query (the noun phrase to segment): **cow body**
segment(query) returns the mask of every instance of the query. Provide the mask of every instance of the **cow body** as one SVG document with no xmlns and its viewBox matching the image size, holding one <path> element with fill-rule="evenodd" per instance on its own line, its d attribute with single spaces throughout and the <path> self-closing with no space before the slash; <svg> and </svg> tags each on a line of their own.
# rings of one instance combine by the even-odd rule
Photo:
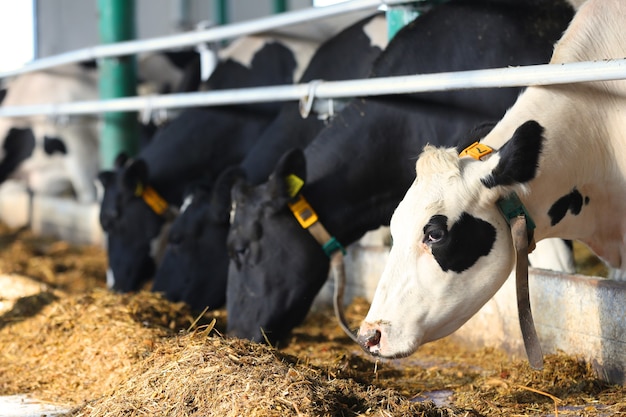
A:
<svg viewBox="0 0 626 417">
<path fill-rule="evenodd" d="M 626 108 L 626 80 L 528 88 L 495 127 L 480 143 L 493 148 L 494 152 L 482 160 L 458 156 L 457 150 L 427 147 L 416 164 L 417 178 L 396 210 L 391 221 L 394 244 L 370 309 L 360 329 L 360 341 L 369 352 L 388 357 L 406 356 L 416 350 L 420 345 L 451 333 L 472 316 L 504 283 L 516 260 L 509 226 L 495 204 L 515 191 L 536 225 L 535 240 L 556 237 L 581 240 L 614 268 L 626 269 L 626 161 L 623 154 L 626 148 L 623 112 Z M 584 4 L 555 48 L 551 61 L 555 64 L 626 57 L 626 37 L 623 28 L 626 23 L 626 5 L 618 0 L 590 0 Z"/>
<path fill-rule="evenodd" d="M 237 174 L 232 170 L 224 173 L 216 183 L 211 179 L 205 181 L 191 193 L 189 203 L 174 222 L 169 233 L 169 243 L 162 262 L 155 277 L 153 290 L 163 292 L 167 298 L 176 301 L 183 300 L 196 309 L 221 307 L 225 301 L 227 275 L 229 259 L 226 247 L 226 238 L 229 228 L 229 220 L 231 208 L 230 185 L 239 175 L 243 175 L 250 183 L 255 184 L 267 179 L 278 158 L 289 148 L 306 146 L 325 125 L 325 121 L 313 115 L 307 118 L 300 116 L 298 102 L 289 102 L 282 105 L 279 114 L 263 132 L 241 163 Z M 385 44 L 387 38 L 386 19 L 382 14 L 358 22 L 322 44 L 314 55 L 299 82 L 309 82 L 317 79 L 332 80 L 365 78 Z"/>
<path fill-rule="evenodd" d="M 303 152 L 295 151 L 286 154 L 276 167 L 268 182 L 253 188 L 238 185 L 233 191 L 236 209 L 228 243 L 232 258 L 227 287 L 228 330 L 235 335 L 256 340 L 278 341 L 303 319 L 328 274 L 329 259 L 314 238 L 297 223 L 286 204 L 293 201 L 292 189 L 294 176 L 306 182 L 300 192 L 309 202 L 330 234 L 344 245 L 354 242 L 367 231 L 388 223 L 392 213 L 414 178 L 414 160 L 425 143 L 453 145 L 464 139 L 468 131 L 477 124 L 500 118 L 517 97 L 520 89 L 489 89 L 476 92 L 460 91 L 352 100 Z M 574 13 L 569 5 L 557 3 L 545 7 L 521 6 L 513 8 L 488 2 L 453 1 L 436 7 L 418 18 L 395 36 L 377 62 L 373 70 L 374 76 L 385 76 L 452 71 L 547 62 L 554 44 Z M 538 36 L 536 26 L 543 29 Z"/>
<path fill-rule="evenodd" d="M 0 164 L 0 183 L 10 177 L 23 181 L 35 194 L 54 195 L 74 193 L 80 202 L 88 203 L 96 201 L 96 189 L 94 181 L 99 170 L 98 147 L 98 118 L 91 116 L 76 116 L 52 118 L 43 116 L 31 116 L 19 118 L 0 118 L 0 136 L 3 140 L 2 157 Z M 78 65 L 67 65 L 58 68 L 25 74 L 9 80 L 3 106 L 11 106 L 45 104 L 53 102 L 65 102 L 89 100 L 98 100 L 97 69 Z M 62 139 L 63 147 L 49 145 L 52 143 L 60 143 Z M 27 140 L 15 140 L 19 136 Z"/>
<path fill-rule="evenodd" d="M 100 169 L 99 150 L 99 117 L 94 115 L 52 117 L 36 116 L 0 119 L 0 136 L 3 140 L 0 167 L 0 184 L 10 177 L 22 182 L 37 195 L 75 195 L 79 203 L 94 203 L 97 199 L 95 180 Z M 6 82 L 6 98 L 1 102 L 5 106 L 16 106 L 98 100 L 98 70 L 94 61 L 67 65 L 17 76 Z M 138 67 L 140 82 L 143 90 L 147 86 L 158 92 L 179 92 L 196 90 L 200 82 L 197 52 L 166 52 L 150 54 L 151 59 L 139 62 Z M 142 125 L 143 133 L 148 134 L 147 127 Z"/>
<path fill-rule="evenodd" d="M 109 261 L 108 283 L 110 288 L 121 291 L 137 290 L 142 282 L 152 277 L 155 267 L 151 244 L 159 237 L 168 219 L 167 214 L 181 205 L 184 187 L 199 177 L 214 178 L 225 167 L 239 162 L 265 127 L 277 114 L 279 106 L 276 102 L 228 107 L 218 107 L 185 110 L 156 134 L 149 145 L 140 151 L 138 157 L 132 160 L 119 159 L 116 170 L 101 173 L 100 178 L 105 188 L 99 221 L 107 234 L 107 245 Z M 207 82 L 208 89 L 219 89 L 274 85 L 291 83 L 307 63 L 313 52 L 314 44 L 303 41 L 259 36 L 243 38 L 233 43 L 222 55 L 222 59 Z M 147 186 L 163 199 L 168 209 L 159 214 L 146 203 L 144 192 Z"/>
</svg>

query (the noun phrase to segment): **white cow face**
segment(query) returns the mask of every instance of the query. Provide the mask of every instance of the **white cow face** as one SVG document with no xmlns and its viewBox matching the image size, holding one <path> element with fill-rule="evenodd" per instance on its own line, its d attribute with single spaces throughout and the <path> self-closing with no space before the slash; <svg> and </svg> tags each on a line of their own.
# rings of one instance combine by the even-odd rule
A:
<svg viewBox="0 0 626 417">
<path fill-rule="evenodd" d="M 486 160 L 480 161 L 467 157 L 459 158 L 456 149 L 439 149 L 427 146 L 417 162 L 416 168 L 417 178 L 397 208 L 391 220 L 393 245 L 369 312 L 359 331 L 360 342 L 370 353 L 387 357 L 408 356 L 422 344 L 446 336 L 461 326 L 491 298 L 505 281 L 513 266 L 515 258 L 510 229 L 506 220 L 497 207 L 496 201 L 514 191 L 522 192 L 525 183 L 535 177 L 542 141 L 542 127 L 531 121 L 519 127 L 510 141 Z"/>
</svg>

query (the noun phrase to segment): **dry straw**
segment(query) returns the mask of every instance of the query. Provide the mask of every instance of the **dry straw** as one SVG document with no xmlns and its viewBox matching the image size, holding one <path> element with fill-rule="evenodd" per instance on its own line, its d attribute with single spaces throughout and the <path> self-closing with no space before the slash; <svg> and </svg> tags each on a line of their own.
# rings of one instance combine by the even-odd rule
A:
<svg viewBox="0 0 626 417">
<path fill-rule="evenodd" d="M 26 274 L 45 284 L 41 293 L 21 298 L 10 311 L 0 314 L 0 395 L 28 393 L 44 401 L 64 404 L 74 408 L 73 416 L 371 416 L 517 416 L 626 415 L 625 389 L 598 381 L 589 365 L 579 359 L 560 355 L 547 355 L 545 369 L 539 373 L 529 368 L 524 359 L 514 361 L 495 349 L 468 350 L 446 340 L 425 345 L 413 357 L 396 361 L 373 361 L 342 333 L 330 310 L 311 314 L 304 324 L 295 329 L 289 344 L 276 348 L 221 336 L 215 329 L 224 329 L 225 311 L 193 313 L 183 303 L 171 303 L 150 292 L 120 295 L 103 290 L 106 257 L 101 248 L 79 248 L 59 242 L 35 238 L 26 231 L 0 231 L 0 273 Z M 448 406 L 437 408 L 431 403 L 413 403 L 410 398 L 425 398 L 430 391 L 449 392 Z M 369 308 L 362 300 L 353 303 L 346 312 L 347 319 L 356 325 Z"/>
</svg>

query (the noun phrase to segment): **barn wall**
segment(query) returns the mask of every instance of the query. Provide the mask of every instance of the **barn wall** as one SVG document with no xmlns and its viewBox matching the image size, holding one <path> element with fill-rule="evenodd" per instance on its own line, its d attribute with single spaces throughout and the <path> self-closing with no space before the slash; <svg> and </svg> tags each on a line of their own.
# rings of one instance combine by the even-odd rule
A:
<svg viewBox="0 0 626 417">
<path fill-rule="evenodd" d="M 35 0 L 38 21 L 36 37 L 37 46 L 36 57 L 43 57 L 99 44 L 98 25 L 97 0 Z M 137 19 L 137 38 L 142 39 L 178 33 L 182 30 L 180 19 L 177 20 L 180 0 L 135 0 Z M 237 22 L 265 16 L 272 14 L 272 0 L 230 0 L 230 21 Z M 213 0 L 189 0 L 192 27 L 201 20 L 213 20 Z M 291 0 L 289 4 L 290 10 L 295 10 L 310 7 L 312 0 Z"/>
</svg>

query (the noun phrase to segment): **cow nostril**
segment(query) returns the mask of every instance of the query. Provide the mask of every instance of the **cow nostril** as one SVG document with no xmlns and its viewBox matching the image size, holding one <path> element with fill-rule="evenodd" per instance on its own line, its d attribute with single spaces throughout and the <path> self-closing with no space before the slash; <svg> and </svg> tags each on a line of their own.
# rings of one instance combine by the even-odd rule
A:
<svg viewBox="0 0 626 417">
<path fill-rule="evenodd" d="M 358 336 L 358 340 L 364 349 L 365 349 L 371 353 L 376 350 L 380 343 L 381 338 L 381 334 L 380 330 L 376 329 L 370 329 L 364 332 L 360 332 Z"/>
<path fill-rule="evenodd" d="M 375 330 L 366 341 L 366 345 L 368 348 L 371 347 L 379 345 L 381 337 L 381 333 L 379 330 Z"/>
</svg>

